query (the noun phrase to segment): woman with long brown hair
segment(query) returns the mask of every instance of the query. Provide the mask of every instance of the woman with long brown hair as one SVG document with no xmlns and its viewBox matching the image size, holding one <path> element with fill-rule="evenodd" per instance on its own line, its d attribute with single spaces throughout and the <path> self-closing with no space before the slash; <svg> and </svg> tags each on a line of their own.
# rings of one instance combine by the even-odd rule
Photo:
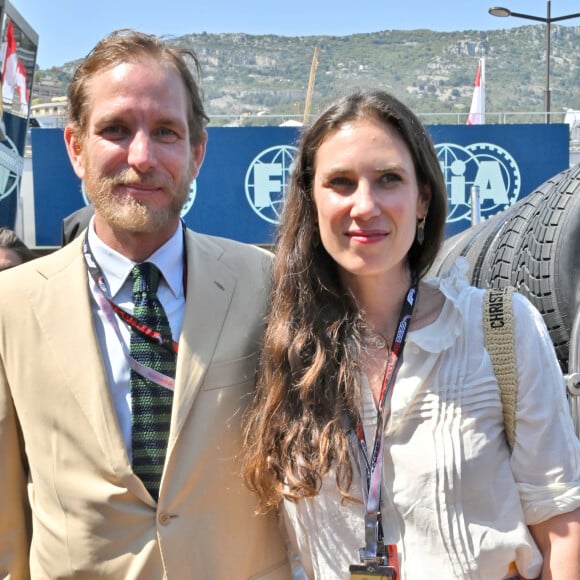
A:
<svg viewBox="0 0 580 580">
<path fill-rule="evenodd" d="M 521 295 L 513 298 L 518 384 L 516 443 L 512 455 L 505 441 L 500 396 L 490 357 L 485 349 L 482 322 L 483 291 L 469 286 L 465 275 L 466 263 L 460 261 L 444 278 L 424 280 L 443 240 L 447 195 L 437 156 L 426 129 L 406 106 L 384 91 L 351 93 L 327 109 L 302 135 L 277 239 L 272 294 L 254 403 L 246 417 L 244 471 L 247 484 L 258 496 L 262 509 L 279 507 L 292 552 L 309 578 L 348 578 L 363 572 L 412 580 L 428 578 L 509 578 L 518 572 L 528 578 L 550 570 L 554 578 L 580 578 L 580 447 L 567 414 L 561 373 L 541 317 Z"/>
</svg>

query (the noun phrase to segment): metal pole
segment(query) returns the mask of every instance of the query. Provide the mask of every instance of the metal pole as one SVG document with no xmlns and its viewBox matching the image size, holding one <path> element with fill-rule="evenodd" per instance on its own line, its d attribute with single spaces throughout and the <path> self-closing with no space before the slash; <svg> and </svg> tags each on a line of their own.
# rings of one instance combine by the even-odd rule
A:
<svg viewBox="0 0 580 580">
<path fill-rule="evenodd" d="M 551 43 L 551 0 L 547 0 L 546 35 L 546 83 L 544 99 L 545 117 L 545 122 L 550 124 L 550 113 L 551 109 L 550 96 L 550 65 Z"/>
<path fill-rule="evenodd" d="M 481 216 L 480 193 L 480 187 L 477 185 L 472 185 L 471 188 L 470 203 L 471 201 L 471 225 L 473 226 L 479 224 L 481 221 Z"/>
<path fill-rule="evenodd" d="M 580 439 L 580 311 L 578 311 L 575 317 L 570 335 L 569 344 L 569 357 L 568 368 L 569 374 L 565 376 L 567 384 L 567 394 L 576 434 Z"/>
</svg>

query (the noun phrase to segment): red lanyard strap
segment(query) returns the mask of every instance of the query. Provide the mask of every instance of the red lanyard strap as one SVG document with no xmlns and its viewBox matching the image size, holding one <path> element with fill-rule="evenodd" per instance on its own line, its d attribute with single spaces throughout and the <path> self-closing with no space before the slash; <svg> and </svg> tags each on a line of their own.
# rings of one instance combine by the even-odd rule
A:
<svg viewBox="0 0 580 580">
<path fill-rule="evenodd" d="M 149 340 L 156 343 L 163 348 L 171 352 L 178 353 L 178 343 L 170 338 L 151 328 L 137 319 L 114 303 L 106 295 L 105 297 L 108 301 L 110 306 L 117 316 L 138 332 Z M 97 285 L 98 290 L 101 291 L 99 286 Z"/>
<path fill-rule="evenodd" d="M 87 229 L 83 243 L 83 252 L 88 271 L 94 283 L 94 287 L 105 298 L 116 315 L 136 331 L 149 340 L 156 343 L 163 348 L 171 352 L 178 353 L 178 343 L 171 338 L 163 335 L 156 330 L 151 328 L 138 319 L 115 304 L 109 296 L 102 272 L 95 259 L 90 248 Z M 186 282 L 186 266 L 184 261 L 184 289 Z"/>
<path fill-rule="evenodd" d="M 174 378 L 163 374 L 138 362 L 132 357 L 128 348 L 122 337 L 116 320 L 114 311 L 111 307 L 105 296 L 97 289 L 94 280 L 91 279 L 94 294 L 97 301 L 109 324 L 114 331 L 116 335 L 124 355 L 129 367 L 143 377 L 162 387 L 173 391 L 175 384 Z"/>
<path fill-rule="evenodd" d="M 365 547 L 361 549 L 361 561 L 377 561 L 379 543 L 382 542 L 382 532 L 380 524 L 380 500 L 382 476 L 384 430 L 390 411 L 387 402 L 392 391 L 400 365 L 408 329 L 417 297 L 418 289 L 418 278 L 414 273 L 411 285 L 402 306 L 391 350 L 388 356 L 378 404 L 376 428 L 372 455 L 369 461 L 362 421 L 359 414 L 357 422 L 356 434 L 361 452 L 366 464 L 367 484 L 365 519 Z"/>
</svg>

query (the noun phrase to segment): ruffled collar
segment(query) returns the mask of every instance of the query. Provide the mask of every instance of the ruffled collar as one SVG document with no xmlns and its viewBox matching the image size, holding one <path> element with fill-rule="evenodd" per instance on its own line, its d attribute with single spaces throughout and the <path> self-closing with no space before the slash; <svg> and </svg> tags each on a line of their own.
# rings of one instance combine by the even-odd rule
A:
<svg viewBox="0 0 580 580">
<path fill-rule="evenodd" d="M 448 271 L 441 276 L 422 281 L 422 283 L 439 290 L 446 298 L 442 311 L 434 322 L 418 330 L 410 330 L 407 339 L 408 343 L 413 343 L 426 352 L 437 353 L 445 350 L 453 345 L 462 329 L 463 315 L 459 305 L 461 294 L 470 287 L 467 275 L 469 264 L 464 258 L 459 257 Z"/>
</svg>

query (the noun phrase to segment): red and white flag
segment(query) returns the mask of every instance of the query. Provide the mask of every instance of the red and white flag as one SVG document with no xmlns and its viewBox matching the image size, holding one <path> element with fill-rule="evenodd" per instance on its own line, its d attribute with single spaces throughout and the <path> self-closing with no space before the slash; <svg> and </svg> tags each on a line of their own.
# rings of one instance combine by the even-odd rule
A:
<svg viewBox="0 0 580 580">
<path fill-rule="evenodd" d="M 12 21 L 9 21 L 6 36 L 6 44 L 3 51 L 4 55 L 2 70 L 2 98 L 3 102 L 12 104 L 14 98 L 14 94 L 18 93 L 20 101 L 20 108 L 23 113 L 27 113 L 29 97 L 27 87 L 27 76 L 25 68 L 18 58 L 16 41 L 14 35 L 14 29 Z"/>
<path fill-rule="evenodd" d="M 2 96 L 4 102 L 12 103 L 16 84 L 18 66 L 17 47 L 14 35 L 14 29 L 12 21 L 9 20 L 6 35 L 6 43 L 3 51 L 2 82 Z"/>
<path fill-rule="evenodd" d="M 28 114 L 29 97 L 27 85 L 27 75 L 26 70 L 24 66 L 19 59 L 17 62 L 17 73 L 16 78 L 15 91 L 19 94 L 20 100 L 20 108 L 22 113 Z"/>
<path fill-rule="evenodd" d="M 470 110 L 467 122 L 468 125 L 474 125 L 485 124 L 485 59 L 481 58 L 478 65 L 473 96 Z"/>
</svg>

